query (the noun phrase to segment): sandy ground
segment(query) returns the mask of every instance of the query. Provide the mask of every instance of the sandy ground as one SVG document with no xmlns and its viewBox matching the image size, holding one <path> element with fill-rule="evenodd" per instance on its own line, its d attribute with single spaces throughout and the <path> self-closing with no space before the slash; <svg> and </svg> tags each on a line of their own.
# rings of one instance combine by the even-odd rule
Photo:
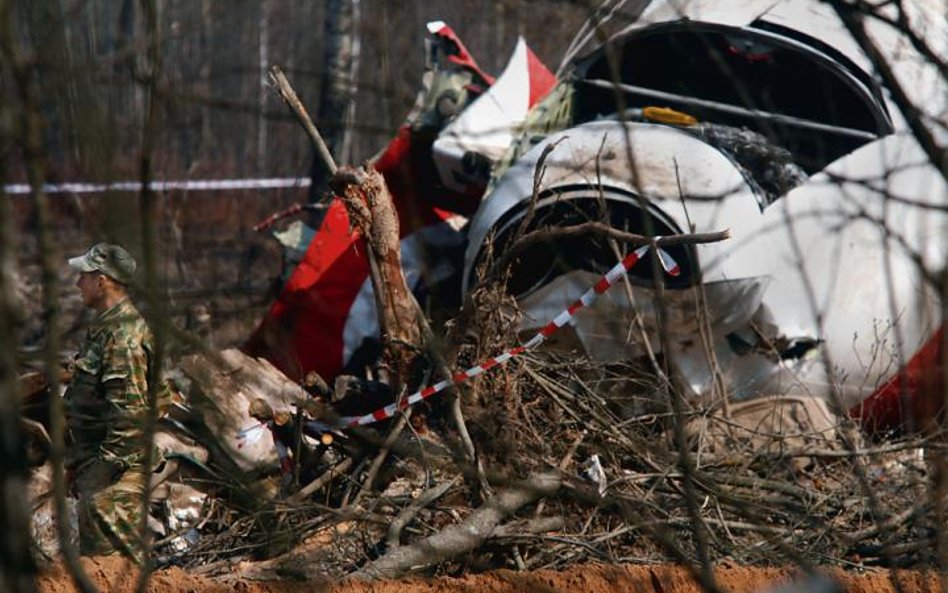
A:
<svg viewBox="0 0 948 593">
<path fill-rule="evenodd" d="M 294 593 L 313 592 L 336 593 L 568 593 L 699 593 L 701 589 L 684 568 L 673 566 L 610 565 L 583 565 L 560 572 L 554 571 L 517 572 L 505 570 L 456 578 L 408 579 L 371 583 L 261 582 L 234 579 L 213 581 L 196 576 L 179 569 L 167 569 L 153 574 L 148 589 L 148 593 Z M 847 593 L 886 593 L 898 591 L 892 579 L 898 579 L 902 593 L 918 593 L 940 590 L 936 573 L 873 570 L 860 573 L 832 573 Z M 786 583 L 797 573 L 791 569 L 718 566 L 715 576 L 719 589 L 733 593 L 769 592 Z M 126 593 L 134 590 L 137 570 L 120 558 L 83 559 L 85 570 L 103 593 Z M 38 590 L 42 593 L 71 593 L 78 592 L 65 568 L 57 567 L 40 575 Z M 828 593 L 818 587 L 781 589 L 781 593 Z"/>
</svg>

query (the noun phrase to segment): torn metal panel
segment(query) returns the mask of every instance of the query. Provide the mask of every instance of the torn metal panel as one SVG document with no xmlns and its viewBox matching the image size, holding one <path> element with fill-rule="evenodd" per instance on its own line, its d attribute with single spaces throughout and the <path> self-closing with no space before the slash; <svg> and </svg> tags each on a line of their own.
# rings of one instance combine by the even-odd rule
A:
<svg viewBox="0 0 948 593">
<path fill-rule="evenodd" d="M 316 231 L 302 221 L 294 221 L 281 231 L 274 232 L 273 236 L 282 246 L 284 259 L 283 264 L 284 278 L 281 278 L 284 282 L 304 258 L 309 245 L 312 241 Z"/>
<path fill-rule="evenodd" d="M 714 361 L 735 400 L 768 393 L 817 396 L 865 418 L 875 427 L 894 427 L 914 415 L 925 417 L 931 411 L 914 410 L 913 398 L 935 397 L 944 372 L 939 359 L 944 323 L 936 280 L 948 259 L 948 193 L 942 176 L 931 165 L 912 137 L 903 134 L 887 137 L 839 161 L 765 210 L 760 231 L 732 243 L 726 268 L 752 270 L 769 279 L 760 299 L 761 308 L 742 333 L 743 339 L 737 343 L 735 334 L 714 333 Z M 711 358 L 697 345 L 674 352 L 677 368 L 697 396 L 710 394 L 713 387 Z M 719 261 L 708 261 L 705 269 L 717 268 Z"/>
<path fill-rule="evenodd" d="M 487 179 L 450 181 L 439 178 L 432 147 L 442 130 L 454 121 L 462 129 L 482 123 L 460 118 L 475 105 L 488 106 L 499 97 L 484 94 L 496 81 L 480 69 L 452 29 L 441 22 L 429 23 L 426 45 L 429 71 L 425 73 L 425 83 L 413 110 L 386 149 L 372 163 L 384 177 L 398 212 L 404 273 L 421 303 L 428 294 L 441 304 L 456 305 L 460 296 L 456 283 L 465 237 L 460 228 L 467 215 L 475 211 Z M 266 357 L 291 378 L 300 379 L 313 370 L 329 380 L 343 372 L 360 372 L 377 358 L 378 324 L 365 251 L 359 233 L 351 231 L 348 217 L 338 200 L 330 205 L 304 256 L 287 281 L 284 290 L 245 347 L 246 352 Z M 519 47 L 504 85 L 513 85 L 518 104 L 501 107 L 515 121 L 546 89 L 549 73 L 524 45 Z M 441 165 L 465 167 L 462 153 L 460 164 L 452 159 L 458 154 L 451 147 Z M 506 101 L 512 98 L 509 93 L 499 93 Z M 465 151 L 473 145 L 465 141 Z"/>
<path fill-rule="evenodd" d="M 773 24 L 826 43 L 866 70 L 870 69 L 868 61 L 834 13 L 832 7 L 826 3 L 806 0 L 756 0 L 738 3 L 723 3 L 710 0 L 670 0 L 650 3 L 640 19 L 615 36 L 619 38 L 648 27 L 686 19 L 695 22 L 719 25 L 736 30 L 754 27 L 761 28 L 763 24 Z"/>
<path fill-rule="evenodd" d="M 644 235 L 731 229 L 729 242 L 681 249 L 673 255 L 686 267 L 685 282 L 665 280 L 670 336 L 666 358 L 697 400 L 712 401 L 719 376 L 734 401 L 774 395 L 824 398 L 844 409 L 885 398 L 870 414 L 878 424 L 902 422 L 909 414 L 902 400 L 937 384 L 943 338 L 942 310 L 934 283 L 948 259 L 945 181 L 914 140 L 887 90 L 873 78 L 871 63 L 830 6 L 809 0 L 760 1 L 733 6 L 697 1 L 652 2 L 644 17 L 610 40 L 608 46 L 576 60 L 566 78 L 531 117 L 471 223 L 464 279 L 468 289 L 491 241 L 495 251 L 510 248 L 518 232 L 597 220 Z M 616 257 L 605 240 L 587 238 L 550 242 L 523 253 L 513 268 L 510 288 L 525 309 L 524 327 L 531 330 L 576 296 Z M 658 349 L 649 268 L 630 273 L 634 302 L 614 291 L 572 321 L 577 339 L 590 354 L 605 361 L 638 356 L 646 342 Z M 936 137 L 945 133 L 932 123 L 945 118 L 948 90 L 936 67 L 919 54 L 904 35 L 876 19 L 867 19 L 867 27 L 911 99 L 922 108 Z M 948 54 L 948 28 L 942 15 L 929 20 L 936 3 L 920 0 L 905 6 L 914 30 L 937 52 Z M 710 346 L 698 338 L 697 300 L 688 292 L 697 281 L 708 294 Z M 536 198 L 534 219 L 526 230 L 520 228 L 534 192 L 534 173 L 544 149 L 553 145 Z M 735 312 L 726 322 L 719 311 Z"/>
<path fill-rule="evenodd" d="M 795 190 L 764 213 L 767 231 L 743 244 L 733 246 L 732 263 L 741 267 L 739 260 L 769 265 L 772 282 L 762 299 L 780 333 L 789 338 L 806 336 L 819 341 L 820 366 L 812 371 L 798 374 L 798 378 L 825 396 L 830 389 L 825 363 L 832 364 L 832 382 L 837 385 L 844 407 L 853 407 L 873 394 L 911 360 L 942 328 L 941 304 L 931 278 L 937 278 L 948 259 L 948 187 L 910 135 L 895 135 L 863 148 L 827 169 L 826 173 Z"/>
<path fill-rule="evenodd" d="M 669 0 L 649 3 L 638 20 L 615 36 L 619 38 L 629 31 L 682 19 L 719 24 L 734 27 L 746 26 L 762 16 L 775 5 L 779 3 L 779 0 L 751 0 L 746 2 L 725 4 L 711 0 Z"/>
<path fill-rule="evenodd" d="M 618 79 L 613 72 L 605 47 L 577 60 L 569 74 L 575 88 L 572 109 L 573 125 L 619 112 L 618 92 L 624 109 L 652 106 L 671 107 L 703 121 L 752 130 L 790 151 L 798 164 L 809 173 L 818 171 L 835 159 L 893 130 L 888 106 L 863 57 L 858 62 L 846 56 L 855 52 L 855 44 L 829 6 L 809 0 L 788 0 L 771 7 L 751 3 L 738 6 L 724 5 L 712 8 L 708 19 L 701 18 L 703 2 L 658 2 L 649 8 L 656 15 L 671 12 L 664 21 L 647 20 L 634 24 L 608 42 L 610 51 L 618 54 Z M 813 17 L 788 27 L 785 20 L 767 21 L 770 8 L 778 12 L 814 12 Z M 678 18 L 679 7 L 691 18 Z"/>
<path fill-rule="evenodd" d="M 502 157 L 520 129 L 530 108 L 551 89 L 555 81 L 553 74 L 541 63 L 521 37 L 504 71 L 484 94 L 479 97 L 443 129 L 433 144 L 432 153 L 442 184 L 455 191 L 467 192 L 477 188 L 482 193 L 490 177 L 493 164 Z"/>
<path fill-rule="evenodd" d="M 523 98 L 532 87 L 528 51 L 520 45 L 507 72 L 496 83 L 479 69 L 464 47 L 442 23 L 431 25 L 429 85 L 415 112 L 376 163 L 392 189 L 403 223 L 403 248 L 416 230 L 418 252 L 435 245 L 437 253 L 455 255 L 464 232 L 446 238 L 426 230 L 451 223 L 442 209 L 471 216 L 460 294 L 469 292 L 490 253 L 508 253 L 522 233 L 595 221 L 647 236 L 729 229 L 729 242 L 667 248 L 682 273 L 665 281 L 670 341 L 658 345 L 651 262 L 646 258 L 629 273 L 632 297 L 619 287 L 572 320 L 574 337 L 591 355 L 607 361 L 639 356 L 645 344 L 658 348 L 697 401 L 712 401 L 720 379 L 735 401 L 775 395 L 827 398 L 844 408 L 878 397 L 898 398 L 921 390 L 919 377 L 934 365 L 941 347 L 944 321 L 930 281 L 946 264 L 945 181 L 906 132 L 910 129 L 865 55 L 831 7 L 815 0 L 763 0 L 731 5 L 698 1 L 653 1 L 644 17 L 574 64 L 533 111 L 523 114 Z M 314 368 L 331 380 L 345 365 L 364 362 L 376 330 L 365 263 L 343 213 L 330 209 L 308 252 L 248 349 L 263 352 L 294 378 Z M 525 309 L 524 330 L 540 328 L 618 259 L 613 244 L 599 236 L 553 239 L 519 252 L 508 287 Z M 937 139 L 948 101 L 944 78 L 895 29 L 871 18 L 867 28 Z M 930 0 L 904 3 L 915 31 L 938 53 L 948 50 L 947 27 Z M 456 258 L 431 265 L 449 283 Z M 542 180 L 533 177 L 547 148 Z M 493 174 L 482 202 L 481 193 L 487 170 Z M 523 121 L 523 133 L 510 133 Z"/>
</svg>

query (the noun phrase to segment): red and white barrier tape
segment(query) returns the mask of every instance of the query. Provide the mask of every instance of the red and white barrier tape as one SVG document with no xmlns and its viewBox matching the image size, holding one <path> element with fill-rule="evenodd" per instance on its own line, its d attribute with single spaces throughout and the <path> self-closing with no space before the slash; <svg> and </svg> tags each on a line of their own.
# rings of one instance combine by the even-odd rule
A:
<svg viewBox="0 0 948 593">
<path fill-rule="evenodd" d="M 362 416 L 344 417 L 339 419 L 340 424 L 349 427 L 366 425 L 391 418 L 398 412 L 420 402 L 454 384 L 460 383 L 476 376 L 493 367 L 504 364 L 512 358 L 543 343 L 549 336 L 569 322 L 577 311 L 592 304 L 596 299 L 623 276 L 630 269 L 639 262 L 649 249 L 649 245 L 645 245 L 628 254 L 624 259 L 611 269 L 592 287 L 585 292 L 582 296 L 526 342 L 465 371 L 454 374 L 450 379 L 443 380 L 373 412 Z M 681 268 L 664 249 L 658 248 L 659 260 L 665 272 L 672 276 L 678 276 Z"/>
</svg>

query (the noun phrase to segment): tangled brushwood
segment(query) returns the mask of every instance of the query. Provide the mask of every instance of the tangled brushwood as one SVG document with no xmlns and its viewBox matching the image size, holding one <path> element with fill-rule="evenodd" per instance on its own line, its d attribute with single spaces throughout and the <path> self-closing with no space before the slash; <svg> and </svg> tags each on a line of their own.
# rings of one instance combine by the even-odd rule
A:
<svg viewBox="0 0 948 593">
<path fill-rule="evenodd" d="M 410 423 L 400 418 L 337 440 L 323 459 L 322 474 L 305 485 L 273 495 L 276 489 L 222 478 L 206 511 L 199 541 L 182 553 L 163 555 L 163 561 L 210 575 L 238 574 L 249 578 L 392 577 L 407 574 L 456 574 L 502 567 L 526 569 L 559 568 L 590 561 L 635 563 L 729 561 L 752 565 L 932 566 L 938 543 L 941 502 L 931 498 L 931 468 L 945 452 L 939 438 L 861 442 L 843 433 L 766 432 L 771 424 L 757 418 L 757 430 L 712 410 L 689 407 L 685 416 L 674 415 L 668 400 L 676 394 L 642 366 L 597 363 L 572 350 L 533 353 L 481 377 L 458 391 L 470 438 L 476 445 L 476 464 L 467 457 L 448 398 L 434 400 Z M 503 346 L 509 338 L 510 313 L 494 306 L 485 332 L 471 332 L 459 355 L 477 357 L 485 345 Z"/>
</svg>

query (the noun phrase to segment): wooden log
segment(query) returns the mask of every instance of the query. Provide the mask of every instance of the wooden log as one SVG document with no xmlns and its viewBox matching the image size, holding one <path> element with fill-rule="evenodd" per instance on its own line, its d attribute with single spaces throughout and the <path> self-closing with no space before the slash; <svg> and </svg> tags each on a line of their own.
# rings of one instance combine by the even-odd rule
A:
<svg viewBox="0 0 948 593">
<path fill-rule="evenodd" d="M 308 398 L 307 393 L 266 360 L 249 356 L 235 349 L 228 349 L 213 357 L 201 354 L 184 357 L 178 367 L 193 382 L 188 390 L 188 404 L 195 413 L 199 414 L 203 422 L 216 440 L 217 449 L 229 456 L 238 468 L 245 471 L 260 470 L 276 466 L 277 458 L 272 438 L 268 430 L 262 428 L 247 439 L 238 439 L 238 432 L 260 424 L 249 415 L 250 402 L 259 398 L 267 402 L 274 411 L 291 411 L 292 406 L 300 404 Z"/>
</svg>

